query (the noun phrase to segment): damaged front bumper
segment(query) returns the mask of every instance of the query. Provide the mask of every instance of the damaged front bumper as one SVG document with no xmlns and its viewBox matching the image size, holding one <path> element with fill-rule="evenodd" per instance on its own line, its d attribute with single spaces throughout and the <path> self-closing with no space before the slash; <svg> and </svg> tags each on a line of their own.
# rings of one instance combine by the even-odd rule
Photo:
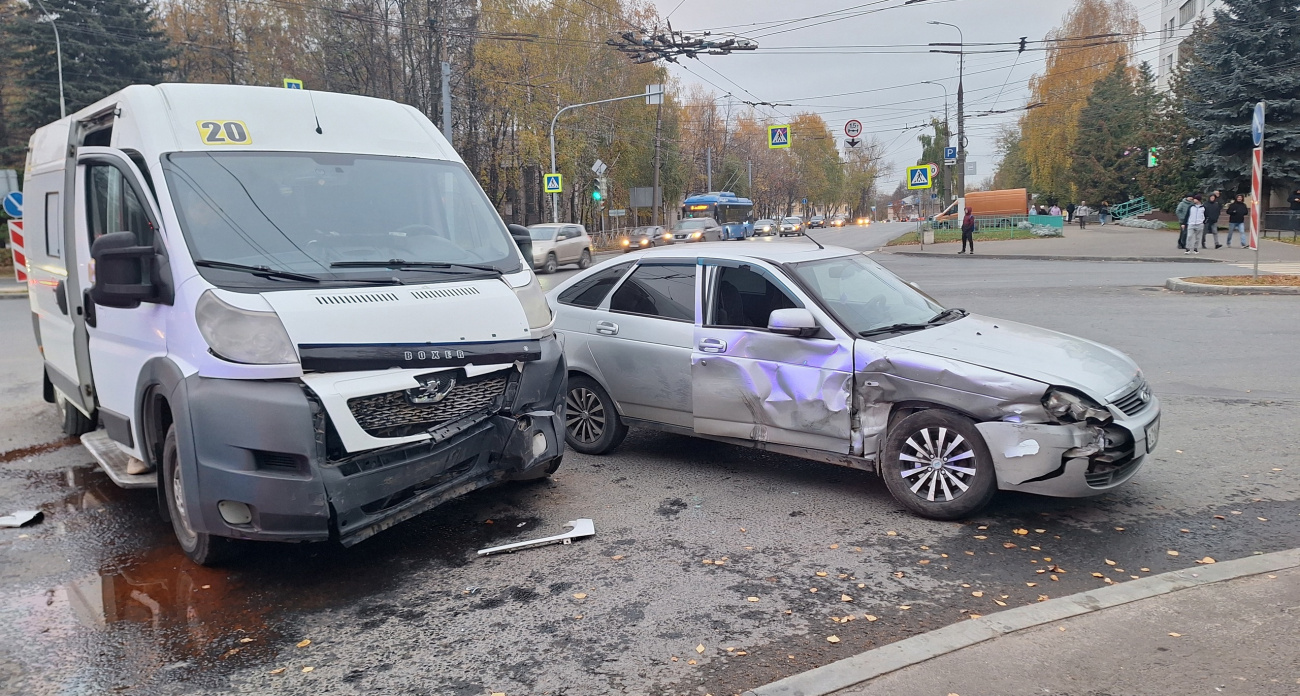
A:
<svg viewBox="0 0 1300 696">
<path fill-rule="evenodd" d="M 335 538 L 349 546 L 456 497 L 499 482 L 541 477 L 563 452 L 563 395 L 567 368 L 559 345 L 553 337 L 540 341 L 540 357 L 477 378 L 505 380 L 489 401 L 415 436 L 409 428 L 399 437 L 388 438 L 389 445 L 358 450 L 346 446 L 338 431 L 358 428 L 357 407 L 340 412 L 309 383 L 223 380 L 194 377 L 187 380 L 190 420 L 188 447 L 182 447 L 182 466 L 193 468 L 197 484 L 187 502 L 196 531 L 236 538 L 289 541 L 314 541 Z M 231 525 L 219 514 L 218 502 L 241 501 L 251 510 L 251 522 Z M 371 420 L 364 425 L 385 437 L 384 424 Z M 402 404 L 387 404 L 401 414 Z"/>
<path fill-rule="evenodd" d="M 1060 497 L 1087 497 L 1101 494 L 1126 482 L 1135 475 L 1155 446 L 1159 428 L 1160 408 L 1158 400 L 1153 397 L 1147 407 L 1133 416 L 1118 418 L 1105 426 L 1081 424 L 1059 425 L 990 421 L 976 424 L 992 455 L 1000 489 Z"/>
</svg>

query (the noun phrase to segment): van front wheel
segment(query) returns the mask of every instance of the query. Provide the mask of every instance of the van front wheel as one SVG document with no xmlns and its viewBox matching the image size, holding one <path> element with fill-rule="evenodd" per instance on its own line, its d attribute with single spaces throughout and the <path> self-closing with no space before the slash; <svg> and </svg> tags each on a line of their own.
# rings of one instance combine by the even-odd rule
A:
<svg viewBox="0 0 1300 696">
<path fill-rule="evenodd" d="M 168 430 L 164 442 L 162 457 L 162 472 L 169 514 L 175 535 L 187 557 L 197 564 L 207 566 L 215 566 L 234 557 L 239 549 L 238 542 L 231 539 L 194 531 L 190 522 L 190 512 L 185 501 L 182 468 L 179 463 L 175 428 L 173 424 Z"/>
</svg>

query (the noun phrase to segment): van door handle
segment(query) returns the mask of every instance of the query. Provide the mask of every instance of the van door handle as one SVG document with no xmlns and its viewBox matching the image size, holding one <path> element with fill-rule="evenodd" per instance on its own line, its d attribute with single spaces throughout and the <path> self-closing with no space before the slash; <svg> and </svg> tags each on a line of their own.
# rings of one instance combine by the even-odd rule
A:
<svg viewBox="0 0 1300 696">
<path fill-rule="evenodd" d="M 596 324 L 596 333 L 603 335 L 617 335 L 619 328 L 617 324 L 607 321 L 598 321 Z"/>
<path fill-rule="evenodd" d="M 706 353 L 723 353 L 727 350 L 728 342 L 715 338 L 703 338 L 699 344 L 699 351 Z"/>
</svg>

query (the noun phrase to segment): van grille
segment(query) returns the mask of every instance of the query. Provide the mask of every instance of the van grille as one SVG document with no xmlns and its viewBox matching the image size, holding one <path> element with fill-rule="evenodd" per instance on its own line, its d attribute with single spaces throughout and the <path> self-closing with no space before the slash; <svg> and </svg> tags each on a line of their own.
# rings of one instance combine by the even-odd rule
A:
<svg viewBox="0 0 1300 696">
<path fill-rule="evenodd" d="M 471 296 L 480 294 L 478 289 L 474 287 L 452 287 L 448 288 L 429 289 L 414 291 L 411 294 L 412 298 L 419 299 L 441 299 Z"/>
<path fill-rule="evenodd" d="M 349 399 L 347 403 L 352 414 L 361 428 L 371 436 L 387 438 L 407 436 L 424 432 L 448 422 L 488 408 L 505 389 L 508 381 L 506 376 L 490 376 L 484 379 L 458 383 L 440 402 L 428 404 L 414 404 L 408 401 L 406 391 L 396 391 Z"/>
<path fill-rule="evenodd" d="M 1150 392 L 1147 384 L 1144 379 L 1130 391 L 1115 399 L 1113 403 L 1120 411 L 1129 416 L 1133 416 L 1143 411 L 1151 401 Z"/>
<path fill-rule="evenodd" d="M 394 302 L 400 301 L 396 294 L 384 292 L 382 293 L 369 293 L 345 295 L 324 295 L 316 296 L 317 304 L 326 305 L 365 304 L 371 303 Z"/>
</svg>

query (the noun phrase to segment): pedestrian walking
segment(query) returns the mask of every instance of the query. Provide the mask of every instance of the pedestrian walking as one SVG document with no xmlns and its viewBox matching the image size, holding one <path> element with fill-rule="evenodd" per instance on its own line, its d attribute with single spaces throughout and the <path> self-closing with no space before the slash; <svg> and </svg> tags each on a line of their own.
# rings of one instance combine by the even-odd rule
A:
<svg viewBox="0 0 1300 696">
<path fill-rule="evenodd" d="M 1228 205 L 1226 211 L 1228 218 L 1228 231 L 1226 243 L 1231 248 L 1234 234 L 1240 233 L 1241 239 L 1241 247 L 1246 249 L 1249 245 L 1245 228 L 1245 219 L 1250 210 L 1244 201 L 1244 195 L 1238 194 L 1233 202 Z"/>
<path fill-rule="evenodd" d="M 1294 213 L 1300 213 L 1300 188 L 1297 188 L 1289 200 L 1290 204 L 1290 211 Z"/>
<path fill-rule="evenodd" d="M 976 226 L 975 218 L 971 207 L 965 207 L 965 213 L 961 227 L 962 237 L 962 248 L 959 254 L 964 254 L 968 253 L 973 255 L 974 251 L 973 236 Z M 969 253 L 967 250 L 969 245 Z"/>
<path fill-rule="evenodd" d="M 1067 214 L 1067 222 L 1072 222 L 1077 211 L 1076 206 L 1072 203 L 1068 203 L 1065 209 Z"/>
<path fill-rule="evenodd" d="M 1187 232 L 1186 237 L 1187 247 L 1184 254 L 1199 253 L 1198 241 L 1201 237 L 1205 220 L 1205 211 L 1199 193 L 1193 197 L 1192 204 L 1189 208 L 1187 223 Z"/>
<path fill-rule="evenodd" d="M 1049 215 L 1058 216 L 1062 216 L 1062 211 L 1058 204 L 1053 203 L 1049 209 Z"/>
<path fill-rule="evenodd" d="M 1208 249 L 1206 242 L 1206 235 L 1212 235 L 1214 240 L 1214 248 L 1218 249 L 1222 247 L 1218 233 L 1218 224 L 1223 207 L 1223 205 L 1217 193 L 1210 195 L 1209 200 L 1204 204 L 1205 221 L 1201 239 L 1201 247 Z"/>
<path fill-rule="evenodd" d="M 1086 217 L 1093 211 L 1086 205 L 1086 201 L 1081 201 L 1080 205 L 1074 208 L 1072 215 L 1078 220 L 1080 229 L 1086 229 Z"/>
<path fill-rule="evenodd" d="M 1104 200 L 1099 207 L 1098 211 L 1099 223 L 1100 226 L 1105 226 L 1110 216 L 1109 204 Z"/>
<path fill-rule="evenodd" d="M 1177 248 L 1187 250 L 1187 220 L 1190 209 L 1192 205 L 1192 195 L 1188 194 L 1178 204 L 1175 211 L 1180 225 L 1180 234 Z"/>
</svg>

